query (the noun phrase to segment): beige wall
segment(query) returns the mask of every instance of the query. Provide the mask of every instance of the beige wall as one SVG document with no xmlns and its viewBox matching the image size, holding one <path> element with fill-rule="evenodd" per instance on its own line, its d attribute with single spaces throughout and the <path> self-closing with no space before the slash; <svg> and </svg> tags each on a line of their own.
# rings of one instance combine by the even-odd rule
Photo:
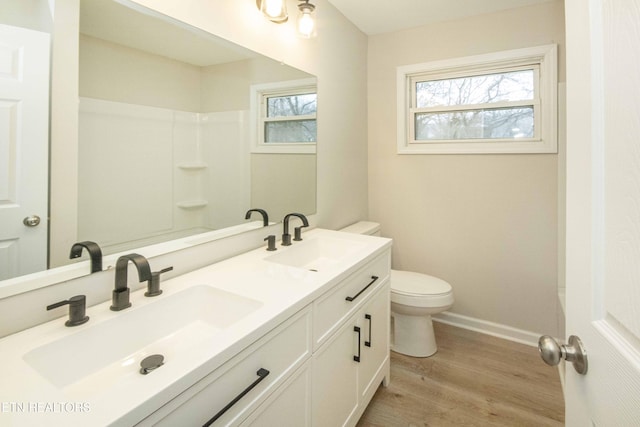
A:
<svg viewBox="0 0 640 427">
<path fill-rule="evenodd" d="M 262 57 L 207 67 L 203 67 L 202 88 L 202 111 L 212 112 L 216 111 L 249 110 L 249 85 L 254 84 L 310 78 L 309 74 L 292 67 L 284 66 L 278 62 Z"/>
<path fill-rule="evenodd" d="M 532 332 L 558 333 L 557 313 L 558 155 L 396 155 L 396 66 L 553 43 L 559 44 L 559 80 L 564 82 L 564 18 L 562 1 L 555 2 L 422 27 L 406 31 L 369 37 L 368 53 L 369 195 L 370 219 L 381 222 L 383 235 L 394 238 L 393 268 L 417 271 L 441 277 L 453 285 L 456 301 L 451 312 Z"/>
<path fill-rule="evenodd" d="M 251 154 L 251 206 L 267 209 L 271 221 L 281 221 L 286 214 L 293 212 L 307 213 L 316 211 L 316 193 L 310 189 L 316 188 L 316 156 L 309 154 Z M 275 192 L 269 190 L 275 188 L 282 190 Z"/>
<path fill-rule="evenodd" d="M 251 84 L 308 78 L 309 74 L 264 57 L 204 67 L 193 65 L 81 34 L 79 61 L 80 72 L 79 79 L 79 90 L 80 96 L 183 111 L 207 113 L 211 112 L 249 110 L 249 88 Z"/>
<path fill-rule="evenodd" d="M 201 112 L 201 94 L 202 68 L 185 63 L 81 34 L 79 46 L 79 92 L 80 96 L 119 102 L 192 112 Z"/>
</svg>

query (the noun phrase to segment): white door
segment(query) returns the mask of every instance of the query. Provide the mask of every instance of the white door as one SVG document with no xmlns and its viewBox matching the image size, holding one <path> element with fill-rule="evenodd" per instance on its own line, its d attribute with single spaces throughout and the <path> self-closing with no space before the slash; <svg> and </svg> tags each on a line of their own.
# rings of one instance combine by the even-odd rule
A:
<svg viewBox="0 0 640 427">
<path fill-rule="evenodd" d="M 576 335 L 582 340 L 588 356 L 588 372 L 580 376 L 567 364 L 566 389 L 566 425 L 571 426 L 640 426 L 640 0 L 566 0 L 567 74 L 567 316 L 566 335 Z"/>
<path fill-rule="evenodd" d="M 47 253 L 48 135 L 49 75 L 49 34 L 0 24 L 0 280 L 46 269 Z"/>
</svg>

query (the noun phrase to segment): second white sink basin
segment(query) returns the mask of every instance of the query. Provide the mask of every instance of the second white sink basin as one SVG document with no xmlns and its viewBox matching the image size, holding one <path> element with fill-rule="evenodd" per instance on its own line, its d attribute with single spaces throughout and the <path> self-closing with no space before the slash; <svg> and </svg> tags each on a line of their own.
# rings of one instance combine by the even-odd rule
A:
<svg viewBox="0 0 640 427">
<path fill-rule="evenodd" d="M 134 307 L 94 326 L 90 322 L 78 332 L 34 349 L 23 356 L 24 360 L 41 375 L 58 388 L 90 386 L 99 383 L 103 388 L 106 383 L 115 382 L 124 375 L 139 375 L 140 361 L 149 355 L 160 354 L 164 356 L 166 364 L 179 362 L 181 355 L 192 351 L 199 346 L 206 346 L 217 333 L 261 307 L 261 302 L 204 285 L 198 285 L 172 295 L 159 296 L 158 300 L 138 308 Z"/>
<path fill-rule="evenodd" d="M 330 267 L 344 260 L 364 247 L 364 243 L 344 238 L 324 236 L 317 236 L 299 243 L 294 242 L 287 250 L 270 256 L 264 259 L 268 261 L 294 267 L 301 268 L 313 271 L 319 271 Z"/>
</svg>

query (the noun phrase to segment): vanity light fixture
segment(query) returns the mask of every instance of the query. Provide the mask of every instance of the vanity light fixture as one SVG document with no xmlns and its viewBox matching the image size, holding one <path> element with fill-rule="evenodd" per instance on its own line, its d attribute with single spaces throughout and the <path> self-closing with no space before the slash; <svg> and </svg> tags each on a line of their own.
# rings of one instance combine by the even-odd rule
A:
<svg viewBox="0 0 640 427">
<path fill-rule="evenodd" d="M 316 32 L 315 5 L 309 3 L 309 0 L 304 0 L 298 5 L 299 13 L 297 20 L 297 31 L 300 36 L 306 38 L 315 37 Z"/>
<path fill-rule="evenodd" d="M 258 8 L 263 14 L 266 18 L 276 23 L 285 23 L 288 19 L 288 14 L 286 8 L 286 0 L 256 0 L 256 4 Z"/>
</svg>

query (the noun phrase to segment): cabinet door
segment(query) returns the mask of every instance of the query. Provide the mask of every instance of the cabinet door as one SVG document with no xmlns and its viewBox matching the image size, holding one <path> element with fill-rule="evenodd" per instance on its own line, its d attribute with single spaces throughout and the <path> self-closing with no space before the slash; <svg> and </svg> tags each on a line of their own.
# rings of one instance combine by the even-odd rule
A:
<svg viewBox="0 0 640 427">
<path fill-rule="evenodd" d="M 271 427 L 275 426 L 282 427 L 311 427 L 311 361 L 309 360 L 280 387 L 255 411 L 241 425 L 241 427 Z"/>
<path fill-rule="evenodd" d="M 358 405 L 358 398 L 357 375 L 359 363 L 354 360 L 354 356 L 358 355 L 361 332 L 354 331 L 356 319 L 355 315 L 345 322 L 329 340 L 314 353 L 312 361 L 313 365 L 312 391 L 312 414 L 314 426 L 338 427 L 347 424 L 354 424 L 352 418 L 356 416 Z"/>
<path fill-rule="evenodd" d="M 389 281 L 378 290 L 372 298 L 358 314 L 358 322 L 361 326 L 362 336 L 362 350 L 361 363 L 359 364 L 358 383 L 361 402 L 367 403 L 379 385 L 382 377 L 388 376 L 389 349 L 390 306 Z"/>
<path fill-rule="evenodd" d="M 367 299 L 371 297 L 374 291 L 389 275 L 390 255 L 388 251 L 370 262 L 314 301 L 313 306 L 313 329 L 314 351 L 333 335 L 343 322 L 352 317 Z"/>
</svg>

